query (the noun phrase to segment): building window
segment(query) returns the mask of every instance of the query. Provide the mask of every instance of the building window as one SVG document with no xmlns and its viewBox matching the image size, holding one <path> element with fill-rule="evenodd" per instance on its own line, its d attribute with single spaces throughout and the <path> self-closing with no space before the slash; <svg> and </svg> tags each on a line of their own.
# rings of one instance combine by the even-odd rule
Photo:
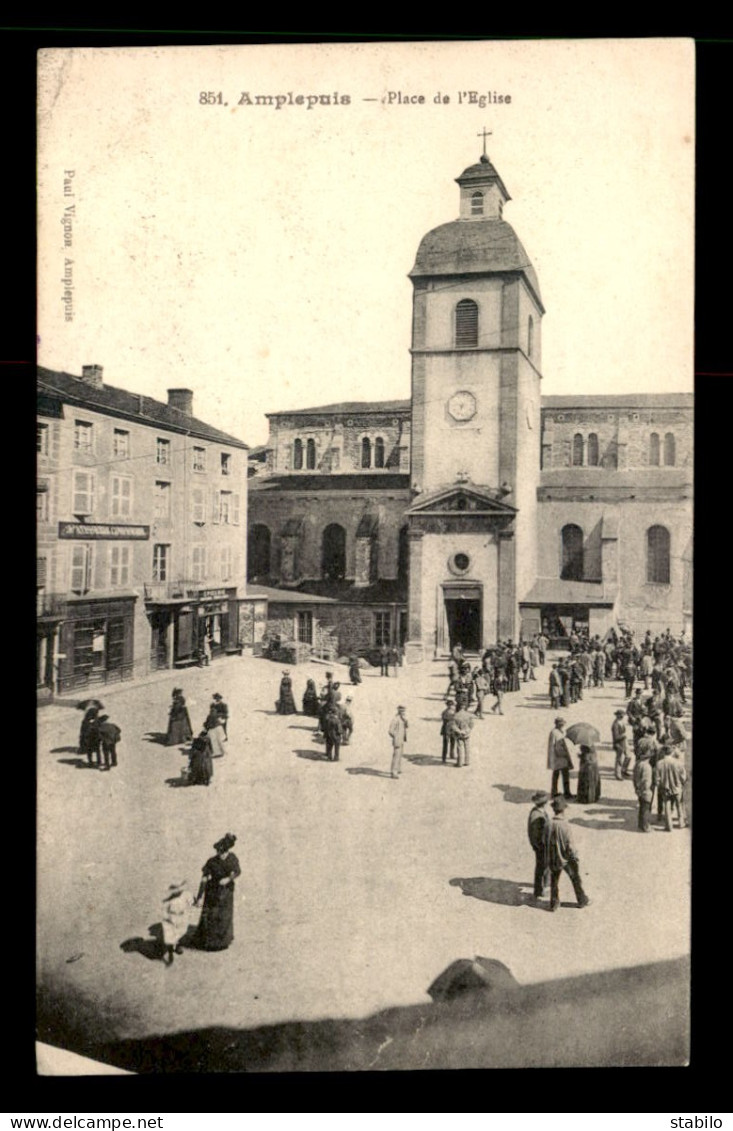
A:
<svg viewBox="0 0 733 1131">
<path fill-rule="evenodd" d="M 73 477 L 73 488 L 72 511 L 74 515 L 86 516 L 93 514 L 95 505 L 95 479 L 93 473 L 84 471 L 75 471 Z"/>
<path fill-rule="evenodd" d="M 568 524 L 562 528 L 562 557 L 561 580 L 579 581 L 583 579 L 584 574 L 583 547 L 583 533 L 581 528 L 574 524 Z"/>
<path fill-rule="evenodd" d="M 376 468 L 384 468 L 385 464 L 385 448 L 384 439 L 381 437 L 376 437 L 374 445 L 374 464 Z"/>
<path fill-rule="evenodd" d="M 647 583 L 670 585 L 670 533 L 664 526 L 656 525 L 649 528 L 647 532 Z"/>
<path fill-rule="evenodd" d="M 152 571 L 153 581 L 162 582 L 169 580 L 169 569 L 170 545 L 166 544 L 155 544 L 153 548 L 153 564 Z"/>
<path fill-rule="evenodd" d="M 156 520 L 166 522 L 170 520 L 171 509 L 170 505 L 171 495 L 171 484 L 167 481 L 156 481 L 154 488 L 154 516 Z"/>
<path fill-rule="evenodd" d="M 193 470 L 196 472 L 206 472 L 206 449 L 201 447 L 193 447 Z"/>
<path fill-rule="evenodd" d="M 313 645 L 313 614 L 309 611 L 302 611 L 297 613 L 297 625 L 298 641 L 305 644 Z"/>
<path fill-rule="evenodd" d="M 666 433 L 664 439 L 664 466 L 674 466 L 676 457 L 676 447 L 674 434 L 670 433 Z"/>
<path fill-rule="evenodd" d="M 205 521 L 205 496 L 204 489 L 200 487 L 194 487 L 191 494 L 192 508 L 192 522 L 202 525 Z"/>
<path fill-rule="evenodd" d="M 323 532 L 322 545 L 322 577 L 328 580 L 344 580 L 346 571 L 346 531 L 341 525 L 333 523 L 327 526 Z"/>
<path fill-rule="evenodd" d="M 307 469 L 316 469 L 316 445 L 314 439 L 311 438 L 307 440 L 306 449 L 306 465 Z"/>
<path fill-rule="evenodd" d="M 221 473 L 223 476 L 227 476 L 231 475 L 231 455 L 228 453 L 221 453 L 220 457 L 221 467 Z"/>
<path fill-rule="evenodd" d="M 463 299 L 457 305 L 455 311 L 455 348 L 470 348 L 478 346 L 478 306 L 473 300 Z"/>
<path fill-rule="evenodd" d="M 254 580 L 258 577 L 265 577 L 269 575 L 270 571 L 271 545 L 271 534 L 269 528 L 263 524 L 255 524 L 250 531 L 247 547 L 248 557 L 247 575 L 249 580 Z"/>
<path fill-rule="evenodd" d="M 572 449 L 572 466 L 583 466 L 583 438 L 581 434 L 578 433 L 574 435 Z"/>
<path fill-rule="evenodd" d="M 400 529 L 398 543 L 398 580 L 403 585 L 407 584 L 409 573 L 409 528 L 407 524 Z"/>
<path fill-rule="evenodd" d="M 130 546 L 122 544 L 115 544 L 111 546 L 110 565 L 110 584 L 112 588 L 125 587 L 129 585 L 130 581 Z"/>
<path fill-rule="evenodd" d="M 233 563 L 232 546 L 225 545 L 220 547 L 220 577 L 222 581 L 228 581 L 232 576 L 233 569 L 232 567 Z"/>
<path fill-rule="evenodd" d="M 125 477 L 113 476 L 111 480 L 111 513 L 113 517 L 130 517 L 132 510 L 132 490 L 133 482 L 131 478 Z"/>
<path fill-rule="evenodd" d="M 49 426 L 44 423 L 37 423 L 37 453 L 44 456 L 48 456 L 49 452 Z"/>
<path fill-rule="evenodd" d="M 484 211 L 484 195 L 480 192 L 474 192 L 471 197 L 471 215 L 483 215 Z"/>
<path fill-rule="evenodd" d="M 391 612 L 376 612 L 374 615 L 374 642 L 376 646 L 381 646 L 385 644 L 389 644 L 391 640 Z"/>
<path fill-rule="evenodd" d="M 202 545 L 192 547 L 192 566 L 191 579 L 200 581 L 205 579 L 206 575 L 206 547 Z"/>
<path fill-rule="evenodd" d="M 39 484 L 37 488 L 36 497 L 37 522 L 49 522 L 49 492 L 45 484 L 42 488 Z"/>
<path fill-rule="evenodd" d="M 361 443 L 361 468 L 371 468 L 371 440 L 367 437 L 363 437 Z"/>
<path fill-rule="evenodd" d="M 167 466 L 170 464 L 170 441 L 162 438 L 156 438 L 156 461 L 158 465 Z"/>
<path fill-rule="evenodd" d="M 330 449 L 330 466 L 332 471 L 336 471 L 340 470 L 340 450 L 337 446 Z"/>
<path fill-rule="evenodd" d="M 300 471 L 303 467 L 303 444 L 301 439 L 295 439 L 293 447 L 293 468 Z"/>
<path fill-rule="evenodd" d="M 76 419 L 74 431 L 74 448 L 79 451 L 88 453 L 93 451 L 93 427 L 92 423 Z"/>
<path fill-rule="evenodd" d="M 130 435 L 129 431 L 115 428 L 113 434 L 113 453 L 115 457 L 122 458 L 129 458 L 130 452 Z"/>
<path fill-rule="evenodd" d="M 599 465 L 599 442 L 597 434 L 591 433 L 588 438 L 588 447 L 587 458 L 588 466 L 592 466 L 594 467 Z"/>
<path fill-rule="evenodd" d="M 71 579 L 70 588 L 72 592 L 81 595 L 89 591 L 91 587 L 92 565 L 92 546 L 88 544 L 79 544 L 72 547 L 71 562 Z"/>
<path fill-rule="evenodd" d="M 650 466 L 660 466 L 660 436 L 656 433 L 652 433 L 650 436 L 649 449 L 649 462 Z"/>
<path fill-rule="evenodd" d="M 218 508 L 218 514 L 215 515 L 215 520 L 223 524 L 229 524 L 231 520 L 231 503 L 232 493 L 228 491 L 219 491 Z"/>
<path fill-rule="evenodd" d="M 528 355 L 531 359 L 533 355 L 534 339 L 534 324 L 532 316 L 529 316 L 528 321 Z"/>
</svg>

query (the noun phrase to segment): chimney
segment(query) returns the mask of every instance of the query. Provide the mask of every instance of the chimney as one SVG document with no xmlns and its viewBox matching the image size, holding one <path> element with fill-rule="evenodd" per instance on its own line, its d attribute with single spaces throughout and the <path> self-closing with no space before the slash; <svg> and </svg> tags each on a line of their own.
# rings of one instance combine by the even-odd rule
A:
<svg viewBox="0 0 733 1131">
<path fill-rule="evenodd" d="M 81 380 L 90 385 L 96 388 L 102 387 L 103 381 L 103 367 L 99 365 L 82 365 L 82 371 Z"/>
<path fill-rule="evenodd" d="M 193 391 L 185 388 L 168 389 L 168 405 L 177 409 L 190 416 L 193 414 Z"/>
</svg>

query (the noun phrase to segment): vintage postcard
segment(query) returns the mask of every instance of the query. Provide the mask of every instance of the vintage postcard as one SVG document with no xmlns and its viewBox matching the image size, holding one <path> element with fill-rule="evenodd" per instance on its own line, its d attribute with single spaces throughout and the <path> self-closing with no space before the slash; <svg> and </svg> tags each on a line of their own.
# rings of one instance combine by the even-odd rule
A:
<svg viewBox="0 0 733 1131">
<path fill-rule="evenodd" d="M 38 834 L 38 1063 L 41 1074 L 681 1065 L 689 1060 L 693 429 L 694 43 L 681 39 L 52 48 L 38 54 L 39 279 L 37 548 Z"/>
</svg>

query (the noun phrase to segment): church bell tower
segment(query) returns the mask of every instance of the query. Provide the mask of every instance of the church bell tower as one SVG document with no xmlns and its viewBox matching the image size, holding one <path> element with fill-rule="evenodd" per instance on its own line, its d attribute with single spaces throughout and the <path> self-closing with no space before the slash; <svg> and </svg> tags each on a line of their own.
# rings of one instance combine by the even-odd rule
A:
<svg viewBox="0 0 733 1131">
<path fill-rule="evenodd" d="M 460 642 L 466 651 L 477 651 L 499 640 L 515 639 L 518 631 L 518 602 L 536 578 L 536 531 L 540 454 L 541 319 L 544 312 L 537 277 L 525 250 L 502 214 L 511 197 L 485 150 L 479 161 L 456 178 L 459 188 L 459 218 L 435 228 L 422 239 L 410 277 L 413 282 L 412 381 L 412 503 L 408 512 L 410 543 L 409 638 L 439 655 Z"/>
</svg>

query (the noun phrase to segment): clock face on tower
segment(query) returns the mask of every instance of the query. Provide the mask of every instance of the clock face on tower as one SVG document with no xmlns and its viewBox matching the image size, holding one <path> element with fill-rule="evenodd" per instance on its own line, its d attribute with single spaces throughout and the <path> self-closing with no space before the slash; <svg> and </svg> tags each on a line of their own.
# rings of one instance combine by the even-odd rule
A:
<svg viewBox="0 0 733 1131">
<path fill-rule="evenodd" d="M 472 419 L 476 412 L 477 406 L 476 397 L 469 391 L 463 390 L 455 393 L 450 397 L 447 407 L 449 413 L 455 421 L 464 422 Z"/>
</svg>

